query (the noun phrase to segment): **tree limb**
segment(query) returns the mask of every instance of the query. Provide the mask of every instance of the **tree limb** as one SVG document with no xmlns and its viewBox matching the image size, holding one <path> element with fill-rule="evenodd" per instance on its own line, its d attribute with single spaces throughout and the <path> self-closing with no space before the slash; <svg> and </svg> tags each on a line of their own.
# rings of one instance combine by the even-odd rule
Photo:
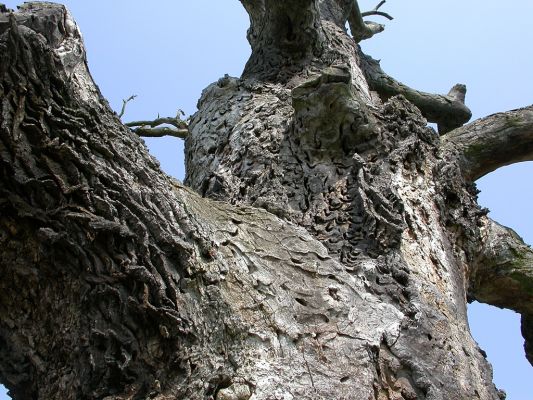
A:
<svg viewBox="0 0 533 400">
<path fill-rule="evenodd" d="M 482 245 L 479 257 L 470 280 L 470 293 L 475 300 L 504 308 L 508 308 L 523 314 L 533 314 L 533 251 L 530 246 L 524 243 L 518 234 L 511 229 L 499 224 L 487 217 L 483 217 L 482 224 Z"/>
<path fill-rule="evenodd" d="M 129 98 L 121 100 L 123 101 L 123 105 L 122 106 L 121 111 L 118 115 L 119 118 L 122 118 L 123 114 L 124 115 L 126 107 L 128 103 L 129 102 L 133 100 L 138 96 L 136 95 L 131 95 Z"/>
<path fill-rule="evenodd" d="M 129 128 L 140 136 L 149 137 L 156 137 L 171 136 L 183 139 L 187 137 L 188 133 L 188 125 L 186 121 L 180 119 L 179 115 L 184 113 L 179 109 L 176 117 L 159 117 L 154 120 L 133 121 L 123 124 Z M 164 127 L 158 127 L 164 124 L 171 125 L 176 128 Z"/>
<path fill-rule="evenodd" d="M 453 131 L 442 137 L 444 152 L 456 152 L 465 179 L 473 181 L 500 167 L 514 163 L 533 160 L 533 105 L 527 107 L 502 113 L 498 113 L 475 121 Z"/>
<path fill-rule="evenodd" d="M 348 21 L 352 35 L 353 39 L 357 42 L 368 39 L 372 37 L 376 34 L 382 32 L 384 29 L 384 25 L 376 23 L 363 20 L 363 15 L 360 10 L 357 0 L 355 0 L 353 4 L 350 12 L 348 16 Z M 378 13 L 377 9 L 382 6 L 385 2 L 381 2 L 371 13 Z M 374 14 L 367 14 L 370 15 L 376 15 Z"/>
<path fill-rule="evenodd" d="M 170 136 L 182 139 L 185 139 L 189 133 L 188 129 L 176 129 L 167 127 L 163 127 L 153 128 L 146 126 L 142 126 L 131 130 L 140 136 L 147 137 L 159 137 Z"/>
<path fill-rule="evenodd" d="M 186 121 L 179 119 L 179 117 L 159 117 L 154 120 L 148 120 L 134 121 L 123 124 L 131 128 L 135 127 L 142 126 L 156 127 L 163 124 L 167 124 L 172 125 L 179 129 L 186 129 L 188 125 L 187 125 Z"/>
<path fill-rule="evenodd" d="M 371 90 L 375 91 L 382 97 L 387 99 L 396 95 L 402 95 L 418 107 L 425 118 L 430 122 L 438 123 L 439 129 L 439 133 L 443 134 L 451 130 L 461 126 L 471 118 L 471 111 L 464 105 L 466 90 L 466 86 L 459 84 L 455 85 L 450 91 L 448 95 L 431 94 L 413 89 L 391 77 L 382 70 L 379 62 L 361 52 L 361 61 L 363 64 L 363 69 Z"/>
<path fill-rule="evenodd" d="M 482 221 L 482 245 L 479 257 L 470 278 L 469 294 L 472 299 L 499 307 L 511 309 L 521 314 L 522 332 L 525 342 L 525 350 L 527 359 L 533 364 L 533 335 L 531 329 L 533 322 L 533 250 L 511 229 L 501 225 L 485 216 Z"/>
<path fill-rule="evenodd" d="M 371 16 L 375 15 L 384 17 L 390 20 L 393 20 L 393 17 L 389 14 L 378 10 L 386 3 L 386 0 L 382 0 L 374 9 L 366 12 L 361 13 L 362 17 Z"/>
</svg>

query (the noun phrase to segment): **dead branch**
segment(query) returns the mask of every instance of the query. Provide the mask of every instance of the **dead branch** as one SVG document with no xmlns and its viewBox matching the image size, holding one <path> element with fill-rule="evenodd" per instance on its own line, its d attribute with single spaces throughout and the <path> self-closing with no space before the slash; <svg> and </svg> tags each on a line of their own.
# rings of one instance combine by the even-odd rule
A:
<svg viewBox="0 0 533 400">
<path fill-rule="evenodd" d="M 119 118 L 122 118 L 123 114 L 124 115 L 126 107 L 128 103 L 129 102 L 133 100 L 138 96 L 136 95 L 131 95 L 129 98 L 121 100 L 123 101 L 123 105 L 122 106 L 121 111 L 118 115 Z"/>
<path fill-rule="evenodd" d="M 502 166 L 523 161 L 533 161 L 533 105 L 527 107 L 502 113 L 498 113 L 473 122 L 450 132 L 442 137 L 443 143 L 441 147 L 443 154 L 455 154 L 460 165 L 463 175 L 467 180 L 474 181 L 486 174 Z"/>
<path fill-rule="evenodd" d="M 533 285 L 533 251 L 528 245 L 524 243 L 520 236 L 510 228 L 500 225 L 487 217 L 483 217 L 481 222 L 482 240 L 483 244 L 476 265 L 470 278 L 470 296 L 476 300 L 496 306 L 511 309 L 519 313 L 533 315 L 533 293 L 531 289 Z"/>
<path fill-rule="evenodd" d="M 171 136 L 184 139 L 188 134 L 188 123 L 180 118 L 180 115 L 184 115 L 183 110 L 178 110 L 176 117 L 159 117 L 154 120 L 148 120 L 134 121 L 123 124 L 128 127 L 140 136 L 149 137 L 156 137 Z M 160 127 L 160 125 L 172 125 L 174 128 L 166 127 Z"/>
<path fill-rule="evenodd" d="M 390 20 L 393 20 L 393 17 L 389 14 L 378 10 L 386 3 L 386 0 L 382 0 L 374 9 L 366 12 L 361 13 L 362 17 L 371 16 L 375 15 L 384 17 Z"/>
<path fill-rule="evenodd" d="M 384 25 L 369 21 L 364 21 L 362 17 L 366 16 L 377 15 L 393 20 L 393 17 L 386 13 L 378 10 L 387 2 L 382 0 L 373 10 L 367 12 L 361 13 L 357 0 L 354 0 L 351 10 L 348 17 L 348 21 L 353 39 L 357 42 L 370 38 L 384 30 Z"/>
<path fill-rule="evenodd" d="M 176 137 L 181 139 L 185 139 L 188 135 L 189 132 L 188 129 L 177 129 L 166 127 L 160 127 L 154 128 L 147 126 L 143 126 L 136 128 L 130 130 L 140 136 L 147 137 L 160 137 L 169 136 Z"/>
<path fill-rule="evenodd" d="M 379 62 L 361 52 L 361 60 L 364 65 L 363 69 L 371 90 L 377 92 L 384 100 L 397 95 L 402 95 L 419 109 L 425 118 L 430 122 L 437 123 L 439 128 L 439 133 L 443 134 L 461 126 L 471 118 L 471 111 L 464 104 L 466 89 L 465 85 L 457 84 L 450 91 L 448 95 L 431 94 L 413 89 L 391 77 L 382 70 Z"/>
</svg>

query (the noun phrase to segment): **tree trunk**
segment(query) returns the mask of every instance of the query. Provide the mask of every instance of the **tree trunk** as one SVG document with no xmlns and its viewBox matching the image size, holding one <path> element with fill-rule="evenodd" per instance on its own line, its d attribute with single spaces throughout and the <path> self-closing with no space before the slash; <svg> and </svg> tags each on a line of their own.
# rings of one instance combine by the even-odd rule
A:
<svg viewBox="0 0 533 400">
<path fill-rule="evenodd" d="M 316 399 L 499 399 L 505 396 L 493 386 L 491 368 L 468 331 L 466 299 L 476 299 L 521 312 L 528 359 L 533 362 L 533 275 L 533 253 L 514 232 L 491 221 L 477 204 L 474 179 L 502 165 L 532 158 L 533 107 L 496 115 L 463 127 L 471 114 L 464 104 L 465 86 L 458 85 L 446 96 L 415 91 L 387 76 L 377 62 L 362 53 L 357 43 L 383 29 L 363 21 L 357 3 L 349 0 L 242 1 L 252 21 L 248 36 L 253 52 L 241 78 L 224 77 L 204 90 L 186 140 L 187 187 L 162 173 L 138 136 L 122 124 L 102 97 L 88 72 L 83 44 L 77 26 L 63 6 L 46 3 L 27 3 L 15 14 L 0 6 L 0 344 L 0 377 L 14 399 L 213 399 L 217 400 Z M 441 136 L 427 126 L 427 120 L 438 123 Z M 348 22 L 354 37 L 346 32 Z"/>
</svg>

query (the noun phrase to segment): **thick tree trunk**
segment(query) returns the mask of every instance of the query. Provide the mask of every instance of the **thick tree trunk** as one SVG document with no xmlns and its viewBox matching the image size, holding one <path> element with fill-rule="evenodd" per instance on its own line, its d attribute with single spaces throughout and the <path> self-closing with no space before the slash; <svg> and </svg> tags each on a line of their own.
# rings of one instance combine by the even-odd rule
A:
<svg viewBox="0 0 533 400">
<path fill-rule="evenodd" d="M 489 220 L 477 205 L 473 176 L 512 161 L 515 150 L 507 136 L 529 141 L 533 125 L 527 108 L 520 124 L 498 118 L 453 130 L 468 120 L 463 88 L 444 97 L 418 92 L 389 79 L 361 51 L 345 28 L 347 20 L 360 40 L 380 30 L 359 24 L 360 11 L 348 0 L 242 1 L 251 18 L 249 37 L 253 52 L 241 79 L 226 77 L 204 90 L 186 140 L 188 189 L 163 174 L 142 143 L 111 111 L 89 75 L 79 30 L 65 8 L 48 3 L 28 3 L 18 13 L 0 12 L 0 327 L 0 377 L 15 399 L 214 399 L 218 400 L 303 399 L 500 399 L 503 395 L 493 386 L 490 366 L 469 333 L 466 312 L 467 296 L 522 312 L 527 354 L 532 360 L 531 316 L 533 312 L 531 252 L 515 234 Z M 483 136 L 471 134 L 482 129 L 496 136 L 503 129 L 507 135 L 485 144 L 493 150 L 474 152 Z M 443 138 L 427 126 L 426 117 L 442 125 Z M 489 161 L 495 147 L 508 149 L 502 160 Z M 528 147 L 520 146 L 518 159 L 532 159 Z M 504 286 L 513 285 L 516 297 L 509 297 Z"/>
</svg>

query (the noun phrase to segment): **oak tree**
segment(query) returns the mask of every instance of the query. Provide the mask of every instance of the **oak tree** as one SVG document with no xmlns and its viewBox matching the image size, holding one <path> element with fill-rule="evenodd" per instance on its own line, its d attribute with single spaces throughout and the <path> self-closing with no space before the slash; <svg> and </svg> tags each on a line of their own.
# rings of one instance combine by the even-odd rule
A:
<svg viewBox="0 0 533 400">
<path fill-rule="evenodd" d="M 414 90 L 385 73 L 378 62 L 362 52 L 358 43 L 380 33 L 384 27 L 365 18 L 389 18 L 381 3 L 373 10 L 363 13 L 355 0 L 241 0 L 250 18 L 248 38 L 253 52 L 240 78 L 226 76 L 204 89 L 191 121 L 172 118 L 124 125 L 99 92 L 88 71 L 83 43 L 77 25 L 63 5 L 28 2 L 15 13 L 0 4 L 0 375 L 14 399 L 214 399 L 218 400 L 279 399 L 497 399 L 505 397 L 492 383 L 491 368 L 468 331 L 466 304 L 473 299 L 520 312 L 526 355 L 533 364 L 533 251 L 511 230 L 491 220 L 477 203 L 475 180 L 501 166 L 533 158 L 533 106 L 494 115 L 466 124 L 472 115 L 465 104 L 465 85 L 456 85 L 444 96 Z M 170 132 L 185 138 L 187 176 L 183 185 L 163 173 L 138 136 Z M 172 124 L 161 132 L 159 122 Z M 437 123 L 438 133 L 426 123 Z"/>
</svg>

